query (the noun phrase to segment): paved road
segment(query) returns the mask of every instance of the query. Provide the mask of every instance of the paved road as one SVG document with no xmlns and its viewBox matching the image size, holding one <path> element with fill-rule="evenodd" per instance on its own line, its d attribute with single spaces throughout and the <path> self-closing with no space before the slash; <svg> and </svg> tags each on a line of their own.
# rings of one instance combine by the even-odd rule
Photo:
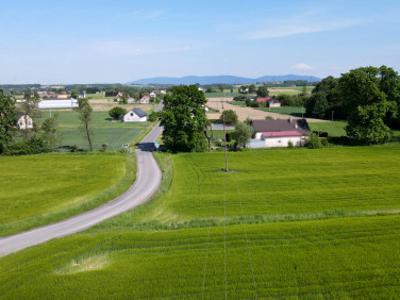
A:
<svg viewBox="0 0 400 300">
<path fill-rule="evenodd" d="M 162 130 L 160 127 L 155 127 L 144 139 L 140 147 L 136 150 L 137 162 L 137 174 L 135 183 L 128 191 L 116 199 L 93 210 L 57 223 L 12 236 L 0 239 L 0 256 L 4 256 L 35 245 L 41 244 L 53 239 L 62 237 L 82 231 L 91 227 L 107 219 L 111 218 L 138 206 L 149 200 L 158 188 L 161 182 L 162 174 L 151 152 L 147 152 L 148 146 L 161 134 Z"/>
</svg>

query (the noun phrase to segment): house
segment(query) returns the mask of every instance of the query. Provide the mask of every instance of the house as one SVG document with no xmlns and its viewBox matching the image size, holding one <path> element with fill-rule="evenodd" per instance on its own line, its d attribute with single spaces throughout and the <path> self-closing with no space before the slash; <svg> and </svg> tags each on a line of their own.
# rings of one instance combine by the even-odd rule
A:
<svg viewBox="0 0 400 300">
<path fill-rule="evenodd" d="M 295 119 L 290 118 L 286 120 L 256 120 L 252 121 L 252 125 L 254 133 L 254 139 L 252 139 L 248 145 L 249 148 L 269 148 L 288 147 L 291 145 L 296 147 L 300 147 L 304 146 L 309 135 L 308 124 L 306 120 L 302 119 Z"/>
<path fill-rule="evenodd" d="M 147 115 L 142 109 L 138 108 L 134 108 L 134 109 L 130 111 L 123 117 L 123 121 L 126 122 L 146 122 L 147 120 Z"/>
<path fill-rule="evenodd" d="M 257 103 L 260 104 L 265 104 L 266 107 L 273 108 L 281 107 L 281 103 L 277 100 L 270 97 L 258 97 L 256 100 Z"/>
<path fill-rule="evenodd" d="M 17 125 L 18 129 L 22 130 L 33 129 L 33 120 L 30 116 L 23 113 L 17 113 Z"/>
<path fill-rule="evenodd" d="M 157 96 L 156 92 L 154 91 L 152 92 L 151 92 L 149 96 L 152 98 L 156 98 Z"/>
<path fill-rule="evenodd" d="M 127 103 L 129 104 L 133 104 L 137 102 L 136 101 L 134 98 L 130 97 L 127 99 Z"/>
<path fill-rule="evenodd" d="M 86 91 L 82 91 L 81 93 L 80 91 L 78 98 L 81 99 L 86 99 L 87 97 Z"/>
<path fill-rule="evenodd" d="M 165 90 L 160 90 L 160 94 L 162 95 L 166 95 L 167 93 L 167 91 Z"/>
<path fill-rule="evenodd" d="M 146 95 L 142 97 L 139 101 L 140 104 L 149 104 L 151 99 L 150 96 Z"/>
</svg>

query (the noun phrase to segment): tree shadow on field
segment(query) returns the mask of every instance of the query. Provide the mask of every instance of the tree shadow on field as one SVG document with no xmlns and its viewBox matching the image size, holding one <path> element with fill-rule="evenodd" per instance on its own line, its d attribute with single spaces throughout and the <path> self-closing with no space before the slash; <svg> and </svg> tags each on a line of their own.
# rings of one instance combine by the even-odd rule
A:
<svg viewBox="0 0 400 300">
<path fill-rule="evenodd" d="M 155 152 L 157 149 L 155 145 L 155 143 L 139 143 L 138 145 L 137 143 L 137 148 L 141 150 L 141 151 L 148 152 Z"/>
</svg>

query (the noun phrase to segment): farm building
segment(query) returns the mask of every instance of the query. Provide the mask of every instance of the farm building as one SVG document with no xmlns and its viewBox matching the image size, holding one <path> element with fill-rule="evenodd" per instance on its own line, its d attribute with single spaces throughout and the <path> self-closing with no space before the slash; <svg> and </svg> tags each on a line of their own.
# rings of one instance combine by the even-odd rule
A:
<svg viewBox="0 0 400 300">
<path fill-rule="evenodd" d="M 143 96 L 139 101 L 140 104 L 149 104 L 150 102 L 150 98 L 151 100 L 150 96 L 146 95 L 147 96 Z"/>
<path fill-rule="evenodd" d="M 135 108 L 127 113 L 123 118 L 123 121 L 126 122 L 146 122 L 147 120 L 147 115 L 143 110 L 139 108 Z"/>
<path fill-rule="evenodd" d="M 307 121 L 302 119 L 300 120 L 294 120 L 291 118 L 287 120 L 256 120 L 252 121 L 252 125 L 254 133 L 254 139 L 252 139 L 248 145 L 249 148 L 269 148 L 288 147 L 292 145 L 296 147 L 303 147 L 309 134 Z"/>
<path fill-rule="evenodd" d="M 33 129 L 33 120 L 30 116 L 23 113 L 17 113 L 17 125 L 18 129 L 22 130 Z"/>
<path fill-rule="evenodd" d="M 38 105 L 39 109 L 66 109 L 77 108 L 78 106 L 78 100 L 72 98 L 68 100 L 44 100 L 40 101 Z"/>
<path fill-rule="evenodd" d="M 267 107 L 272 108 L 276 108 L 281 107 L 281 103 L 277 100 L 270 97 L 258 97 L 256 100 L 257 103 L 260 104 L 265 104 L 266 106 Z"/>
</svg>

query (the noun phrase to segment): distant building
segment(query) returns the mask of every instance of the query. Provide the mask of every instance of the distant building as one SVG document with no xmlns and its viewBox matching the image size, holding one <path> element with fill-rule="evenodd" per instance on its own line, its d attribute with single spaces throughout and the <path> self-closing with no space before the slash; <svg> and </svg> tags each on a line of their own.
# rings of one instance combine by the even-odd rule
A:
<svg viewBox="0 0 400 300">
<path fill-rule="evenodd" d="M 160 94 L 162 95 L 166 95 L 167 93 L 167 91 L 165 90 L 160 90 Z"/>
<path fill-rule="evenodd" d="M 65 100 L 69 99 L 69 95 L 65 93 L 66 94 L 58 94 L 57 97 L 58 100 Z"/>
<path fill-rule="evenodd" d="M 80 105 L 78 105 L 78 100 L 74 99 L 70 98 L 72 99 L 64 100 L 43 100 L 38 103 L 38 108 L 41 109 L 69 109 L 76 108 Z"/>
<path fill-rule="evenodd" d="M 138 108 L 134 108 L 134 109 L 130 111 L 126 114 L 125 115 L 123 119 L 124 122 L 146 122 L 147 120 L 147 115 L 142 109 Z"/>
<path fill-rule="evenodd" d="M 129 104 L 133 104 L 136 103 L 136 99 L 135 99 L 131 97 L 130 96 L 127 100 L 128 105 Z"/>
<path fill-rule="evenodd" d="M 17 125 L 18 129 L 22 130 L 33 129 L 33 120 L 30 116 L 23 113 L 17 113 Z"/>
<path fill-rule="evenodd" d="M 86 99 L 87 97 L 86 91 L 82 91 L 82 93 L 81 91 L 78 97 L 80 98 L 78 99 Z"/>
<path fill-rule="evenodd" d="M 139 101 L 140 104 L 149 104 L 151 99 L 150 96 L 146 95 L 142 97 Z"/>
<path fill-rule="evenodd" d="M 291 118 L 287 120 L 256 120 L 252 121 L 252 125 L 254 133 L 254 139 L 251 140 L 248 145 L 249 148 L 267 148 L 288 147 L 291 145 L 295 147 L 300 147 L 304 146 L 309 135 L 307 120 L 299 119 L 294 120 Z"/>
<path fill-rule="evenodd" d="M 156 92 L 152 91 L 154 92 L 152 92 L 149 94 L 150 98 L 156 98 L 157 96 Z"/>
<path fill-rule="evenodd" d="M 277 100 L 270 97 L 258 97 L 256 100 L 257 103 L 260 104 L 265 104 L 266 107 L 272 108 L 276 108 L 281 107 L 281 103 Z"/>
</svg>

